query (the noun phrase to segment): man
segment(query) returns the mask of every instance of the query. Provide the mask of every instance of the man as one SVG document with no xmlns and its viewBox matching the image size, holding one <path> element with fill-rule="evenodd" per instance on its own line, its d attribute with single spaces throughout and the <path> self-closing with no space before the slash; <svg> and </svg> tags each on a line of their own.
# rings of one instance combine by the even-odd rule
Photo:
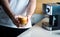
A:
<svg viewBox="0 0 60 37">
<path fill-rule="evenodd" d="M 0 32 L 4 33 L 5 36 L 7 36 L 7 35 L 12 36 L 13 35 L 13 36 L 16 36 L 21 33 L 21 29 L 23 31 L 33 26 L 31 25 L 31 20 L 30 19 L 33 13 L 33 14 L 36 6 L 36 0 L 0 0 L 0 26 L 1 28 L 0 28 L 1 31 Z M 28 22 L 27 25 L 23 27 L 18 26 L 20 25 L 19 20 L 18 21 L 16 16 L 21 15 L 21 16 L 26 16 L 28 20 Z M 9 32 L 12 31 L 12 32 Z M 19 27 L 19 28 L 18 28 Z M 11 34 L 10 33 L 11 33 Z M 10 35 L 9 35 L 10 34 Z"/>
</svg>

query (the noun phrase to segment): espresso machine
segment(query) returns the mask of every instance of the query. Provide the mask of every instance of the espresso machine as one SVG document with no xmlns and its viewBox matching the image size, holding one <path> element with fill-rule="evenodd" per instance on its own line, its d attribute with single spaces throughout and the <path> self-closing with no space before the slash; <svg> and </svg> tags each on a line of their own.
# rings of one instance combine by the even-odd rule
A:
<svg viewBox="0 0 60 37">
<path fill-rule="evenodd" d="M 60 28 L 60 3 L 50 3 L 46 4 L 43 4 L 42 6 L 43 10 L 43 14 L 44 13 L 50 17 L 48 17 L 49 19 L 48 25 L 44 25 L 47 23 L 43 24 L 45 23 L 42 23 L 42 28 L 43 28 L 50 31 L 55 30 L 59 30 Z"/>
</svg>

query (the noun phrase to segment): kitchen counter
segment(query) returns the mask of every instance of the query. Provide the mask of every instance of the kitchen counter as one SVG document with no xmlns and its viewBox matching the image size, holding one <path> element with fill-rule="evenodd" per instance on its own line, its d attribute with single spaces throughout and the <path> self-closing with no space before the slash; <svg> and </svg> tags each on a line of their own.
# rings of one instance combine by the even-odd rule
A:
<svg viewBox="0 0 60 37">
<path fill-rule="evenodd" d="M 31 28 L 19 35 L 18 37 L 60 37 L 60 30 L 50 31 L 48 31 L 42 28 L 41 25 L 43 24 L 40 24 L 44 21 L 48 21 L 48 18 L 46 18 L 44 19 L 35 25 Z"/>
</svg>

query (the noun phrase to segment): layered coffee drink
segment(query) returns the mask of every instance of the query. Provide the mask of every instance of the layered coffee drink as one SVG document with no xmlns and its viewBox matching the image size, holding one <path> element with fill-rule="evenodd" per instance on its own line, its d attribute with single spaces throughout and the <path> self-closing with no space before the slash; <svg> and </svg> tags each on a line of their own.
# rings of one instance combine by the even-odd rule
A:
<svg viewBox="0 0 60 37">
<path fill-rule="evenodd" d="M 28 21 L 27 17 L 21 16 L 19 16 L 18 19 L 21 25 L 25 26 L 26 25 Z"/>
</svg>

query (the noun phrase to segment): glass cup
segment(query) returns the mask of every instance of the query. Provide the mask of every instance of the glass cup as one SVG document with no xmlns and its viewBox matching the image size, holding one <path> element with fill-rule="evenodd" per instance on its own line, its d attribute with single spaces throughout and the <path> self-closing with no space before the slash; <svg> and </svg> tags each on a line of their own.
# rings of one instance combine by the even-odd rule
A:
<svg viewBox="0 0 60 37">
<path fill-rule="evenodd" d="M 24 26 L 26 25 L 28 21 L 27 18 L 28 17 L 19 16 L 18 19 L 21 25 Z"/>
</svg>

